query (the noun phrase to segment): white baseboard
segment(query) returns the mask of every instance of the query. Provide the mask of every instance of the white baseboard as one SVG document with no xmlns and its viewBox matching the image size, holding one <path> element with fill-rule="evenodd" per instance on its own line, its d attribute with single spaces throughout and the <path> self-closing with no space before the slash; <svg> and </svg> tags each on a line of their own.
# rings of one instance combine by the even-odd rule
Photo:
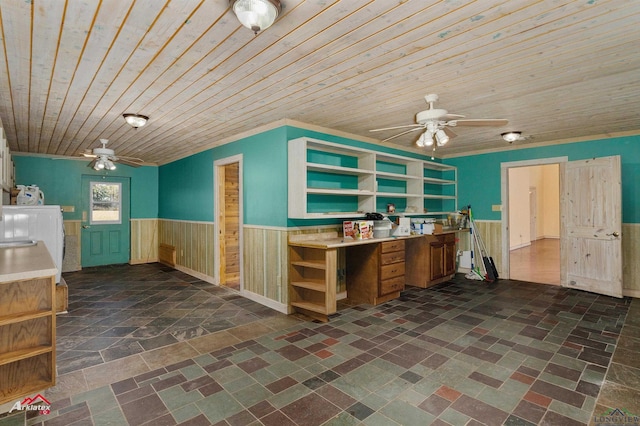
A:
<svg viewBox="0 0 640 426">
<path fill-rule="evenodd" d="M 526 247 L 530 246 L 531 244 L 531 242 L 526 242 L 528 243 L 525 243 L 511 247 L 510 250 L 511 251 Z"/>
<path fill-rule="evenodd" d="M 201 280 L 215 285 L 219 285 L 220 284 L 216 281 L 214 277 L 209 276 L 202 273 L 180 265 L 175 265 L 175 269 L 195 277 L 201 279 Z"/>
</svg>

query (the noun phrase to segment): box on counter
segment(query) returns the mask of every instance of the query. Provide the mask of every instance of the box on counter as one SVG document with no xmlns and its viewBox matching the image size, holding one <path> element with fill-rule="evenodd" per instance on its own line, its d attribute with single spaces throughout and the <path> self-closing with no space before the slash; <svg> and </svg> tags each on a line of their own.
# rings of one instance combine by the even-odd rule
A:
<svg viewBox="0 0 640 426">
<path fill-rule="evenodd" d="M 356 240 L 369 239 L 373 238 L 373 221 L 343 221 L 343 236 L 345 240 Z"/>
<path fill-rule="evenodd" d="M 393 236 L 406 236 L 410 235 L 411 231 L 411 227 L 410 218 L 403 217 L 399 217 L 397 220 L 397 225 L 398 226 L 393 229 Z"/>
</svg>

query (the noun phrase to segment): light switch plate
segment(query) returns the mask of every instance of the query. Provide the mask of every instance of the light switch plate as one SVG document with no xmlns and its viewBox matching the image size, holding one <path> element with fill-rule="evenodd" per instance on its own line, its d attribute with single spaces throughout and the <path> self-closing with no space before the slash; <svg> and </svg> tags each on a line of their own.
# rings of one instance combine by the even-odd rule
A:
<svg viewBox="0 0 640 426">
<path fill-rule="evenodd" d="M 502 211 L 502 205 L 492 205 L 492 211 Z"/>
<path fill-rule="evenodd" d="M 75 206 L 61 206 L 62 211 L 65 212 L 75 212 Z"/>
</svg>

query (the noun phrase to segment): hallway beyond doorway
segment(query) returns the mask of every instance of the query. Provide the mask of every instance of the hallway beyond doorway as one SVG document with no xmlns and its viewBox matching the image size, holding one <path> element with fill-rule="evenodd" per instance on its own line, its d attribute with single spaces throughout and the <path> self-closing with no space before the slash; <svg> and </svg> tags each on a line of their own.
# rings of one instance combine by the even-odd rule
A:
<svg viewBox="0 0 640 426">
<path fill-rule="evenodd" d="M 519 280 L 545 284 L 560 285 L 560 240 L 553 237 L 532 241 L 531 245 L 510 251 L 510 279 Z"/>
</svg>

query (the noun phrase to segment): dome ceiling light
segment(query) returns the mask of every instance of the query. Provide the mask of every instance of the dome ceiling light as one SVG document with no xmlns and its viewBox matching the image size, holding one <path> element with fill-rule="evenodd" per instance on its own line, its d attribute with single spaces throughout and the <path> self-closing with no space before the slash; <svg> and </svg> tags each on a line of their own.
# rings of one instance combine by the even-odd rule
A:
<svg viewBox="0 0 640 426">
<path fill-rule="evenodd" d="M 251 30 L 256 34 L 260 31 L 264 30 L 271 26 L 281 11 L 281 5 L 279 0 L 229 0 L 233 11 L 242 25 Z"/>
<path fill-rule="evenodd" d="M 123 116 L 126 122 L 130 125 L 136 129 L 145 125 L 149 119 L 149 117 L 144 115 L 129 113 L 124 113 Z"/>
</svg>

